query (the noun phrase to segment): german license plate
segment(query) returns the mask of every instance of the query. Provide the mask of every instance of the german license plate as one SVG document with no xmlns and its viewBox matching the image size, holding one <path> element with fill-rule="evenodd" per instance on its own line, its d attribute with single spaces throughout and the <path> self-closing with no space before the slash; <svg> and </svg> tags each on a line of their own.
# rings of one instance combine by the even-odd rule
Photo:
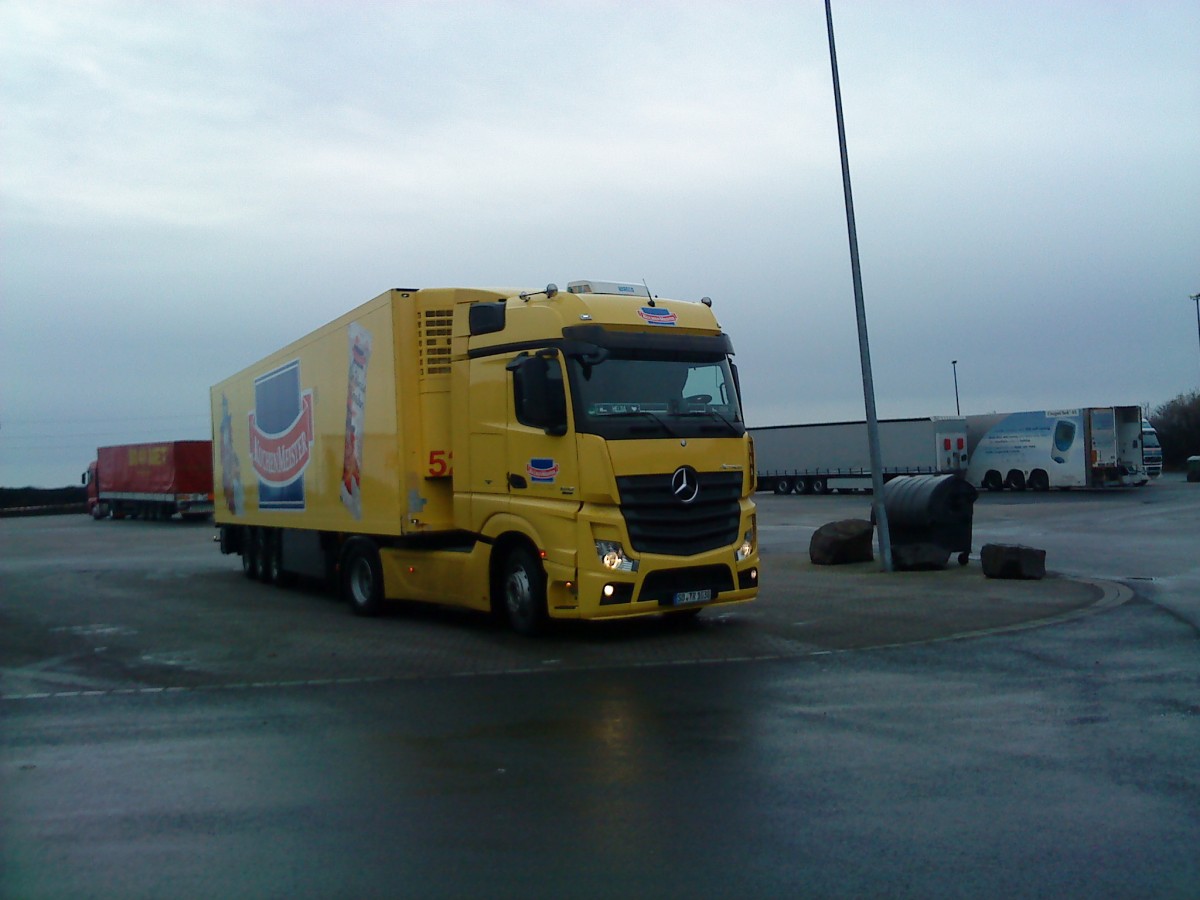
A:
<svg viewBox="0 0 1200 900">
<path fill-rule="evenodd" d="M 677 606 L 709 601 L 712 597 L 712 589 L 703 589 L 676 593 L 673 598 L 673 605 Z"/>
</svg>

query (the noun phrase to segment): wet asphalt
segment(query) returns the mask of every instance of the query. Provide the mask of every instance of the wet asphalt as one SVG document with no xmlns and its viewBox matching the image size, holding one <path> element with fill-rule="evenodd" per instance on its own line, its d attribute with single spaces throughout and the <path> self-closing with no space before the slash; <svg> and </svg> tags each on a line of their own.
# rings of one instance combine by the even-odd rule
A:
<svg viewBox="0 0 1200 900">
<path fill-rule="evenodd" d="M 1041 544 L 1053 576 L 1037 583 L 985 580 L 977 560 L 939 572 L 885 574 L 869 563 L 832 571 L 806 562 L 807 537 L 820 522 L 863 513 L 869 498 L 761 496 L 764 586 L 759 602 L 709 611 L 692 626 L 660 621 L 562 629 L 536 642 L 518 638 L 481 617 L 398 604 L 379 621 L 358 620 L 314 587 L 289 592 L 249 582 L 210 545 L 211 528 L 173 523 L 99 523 L 61 518 L 0 521 L 0 897 L 403 896 L 983 896 L 1194 897 L 1200 877 L 1200 661 L 1196 612 L 1200 575 L 1193 542 L 1200 520 L 1200 492 L 1176 480 L 1117 495 L 984 496 L 975 508 L 976 554 L 982 540 Z"/>
</svg>

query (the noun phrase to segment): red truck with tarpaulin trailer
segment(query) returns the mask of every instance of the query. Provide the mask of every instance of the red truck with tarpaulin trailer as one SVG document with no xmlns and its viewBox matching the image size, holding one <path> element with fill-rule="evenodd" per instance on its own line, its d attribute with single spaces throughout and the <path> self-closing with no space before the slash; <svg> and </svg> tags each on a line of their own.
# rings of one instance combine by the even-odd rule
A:
<svg viewBox="0 0 1200 900">
<path fill-rule="evenodd" d="M 157 520 L 172 518 L 177 513 L 184 517 L 207 516 L 213 512 L 213 487 L 212 444 L 210 440 L 182 440 L 101 447 L 82 478 L 88 492 L 88 511 L 95 519 L 135 517 Z"/>
</svg>

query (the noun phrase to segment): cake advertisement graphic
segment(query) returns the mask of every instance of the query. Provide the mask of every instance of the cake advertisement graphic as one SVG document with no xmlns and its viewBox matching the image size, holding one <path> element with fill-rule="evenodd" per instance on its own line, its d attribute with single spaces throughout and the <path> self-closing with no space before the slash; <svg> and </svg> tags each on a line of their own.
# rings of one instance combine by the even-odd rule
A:
<svg viewBox="0 0 1200 900">
<path fill-rule="evenodd" d="M 223 496 L 228 510 L 231 514 L 236 516 L 245 510 L 244 490 L 241 480 L 241 465 L 239 457 L 234 446 L 232 420 L 229 408 L 228 397 L 222 392 L 221 401 L 220 442 L 220 452 Z"/>
<path fill-rule="evenodd" d="M 362 519 L 361 477 L 365 423 L 365 401 L 368 365 L 371 353 L 372 340 L 371 333 L 356 323 L 351 323 L 348 328 L 349 358 L 343 466 L 340 493 L 343 504 L 355 519 Z"/>
</svg>

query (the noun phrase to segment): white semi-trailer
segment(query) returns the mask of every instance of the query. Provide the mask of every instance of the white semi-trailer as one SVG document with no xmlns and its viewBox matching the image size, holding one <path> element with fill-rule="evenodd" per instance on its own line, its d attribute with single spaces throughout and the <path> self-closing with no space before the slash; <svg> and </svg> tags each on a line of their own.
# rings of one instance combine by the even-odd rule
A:
<svg viewBox="0 0 1200 900">
<path fill-rule="evenodd" d="M 759 489 L 780 493 L 823 493 L 833 490 L 871 489 L 872 474 L 866 421 L 852 421 L 763 427 L 749 429 L 754 441 Z M 966 421 L 958 416 L 879 420 L 882 473 L 885 479 L 901 475 L 964 473 L 967 466 Z"/>
<path fill-rule="evenodd" d="M 966 417 L 969 460 L 967 478 L 974 486 L 996 491 L 1003 489 L 1044 491 L 1054 488 L 1092 488 L 1143 485 L 1149 481 L 1143 457 L 1142 414 L 1139 406 L 1117 406 L 1032 411 L 970 416 Z"/>
</svg>

